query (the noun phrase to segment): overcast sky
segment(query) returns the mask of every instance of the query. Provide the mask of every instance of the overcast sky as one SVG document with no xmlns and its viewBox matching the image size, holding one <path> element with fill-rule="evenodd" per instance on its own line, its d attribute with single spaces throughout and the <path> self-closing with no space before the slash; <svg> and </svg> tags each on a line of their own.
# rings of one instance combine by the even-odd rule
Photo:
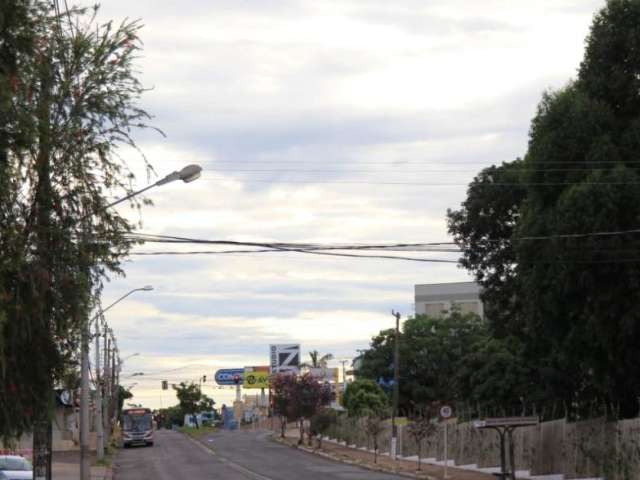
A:
<svg viewBox="0 0 640 480">
<path fill-rule="evenodd" d="M 142 102 L 168 137 L 147 133 L 137 136 L 140 145 L 160 176 L 193 162 L 205 168 L 202 179 L 190 184 L 174 183 L 151 191 L 148 196 L 156 203 L 142 214 L 144 232 L 224 240 L 355 243 L 448 241 L 445 217 L 447 208 L 457 208 L 465 197 L 466 185 L 482 167 L 513 159 L 526 153 L 528 125 L 543 90 L 560 87 L 575 75 L 593 14 L 605 3 L 600 0 L 383 0 L 179 0 L 105 0 L 101 17 L 143 19 L 144 52 L 139 64 L 142 82 L 152 88 Z M 392 308 L 411 316 L 414 284 L 469 280 L 468 275 L 456 265 L 310 256 L 292 253 L 203 256 L 132 256 L 126 267 L 127 278 L 114 278 L 103 294 L 103 306 L 135 287 L 152 284 L 154 292 L 138 292 L 106 315 L 117 336 L 122 357 L 139 353 L 125 362 L 123 376 L 142 371 L 147 375 L 124 380 L 125 384 L 136 382 L 134 401 L 153 408 L 176 403 L 174 394 L 160 390 L 160 381 L 211 379 L 216 368 L 267 364 L 269 343 L 301 343 L 304 354 L 313 349 L 351 359 L 380 329 L 393 326 Z M 232 390 L 213 389 L 208 380 L 204 390 L 220 404 L 233 398 Z M 137 252 L 158 250 L 158 245 L 137 246 Z M 140 163 L 136 154 L 124 151 L 132 164 Z M 433 253 L 430 257 L 455 259 L 455 255 Z M 161 246 L 162 250 L 203 249 Z M 137 180 L 140 187 L 148 184 L 144 175 Z"/>
</svg>

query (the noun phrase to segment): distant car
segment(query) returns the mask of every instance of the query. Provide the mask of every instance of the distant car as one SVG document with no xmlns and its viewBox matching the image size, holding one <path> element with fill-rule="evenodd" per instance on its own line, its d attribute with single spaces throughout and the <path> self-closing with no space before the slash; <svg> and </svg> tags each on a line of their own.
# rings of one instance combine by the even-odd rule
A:
<svg viewBox="0 0 640 480">
<path fill-rule="evenodd" d="M 33 471 L 31 463 L 23 457 L 15 455 L 0 455 L 0 480 L 33 480 Z"/>
</svg>

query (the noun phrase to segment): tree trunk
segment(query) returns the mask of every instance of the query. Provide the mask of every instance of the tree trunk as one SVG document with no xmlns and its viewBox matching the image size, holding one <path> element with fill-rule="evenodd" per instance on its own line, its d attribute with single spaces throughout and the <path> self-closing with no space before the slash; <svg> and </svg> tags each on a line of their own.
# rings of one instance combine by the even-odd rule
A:
<svg viewBox="0 0 640 480">
<path fill-rule="evenodd" d="M 38 419 L 34 422 L 33 429 L 33 480 L 52 480 L 52 425 L 49 416 L 49 411 L 48 406 L 37 412 Z"/>
<path fill-rule="evenodd" d="M 299 432 L 300 436 L 299 438 L 298 445 L 303 445 L 304 443 L 304 419 L 300 418 L 302 419 L 299 419 Z"/>
<path fill-rule="evenodd" d="M 37 111 L 39 149 L 37 157 L 37 168 L 38 182 L 34 205 L 37 217 L 37 250 L 39 275 L 37 282 L 38 295 L 36 308 L 32 335 L 33 344 L 47 348 L 52 334 L 50 316 L 52 311 L 51 296 L 51 278 L 44 272 L 51 272 L 55 247 L 51 238 L 51 215 L 52 205 L 50 163 L 51 126 L 49 117 L 51 101 L 51 70 L 48 65 L 43 68 L 41 76 L 41 103 Z M 33 480 L 51 480 L 51 438 L 50 399 L 53 393 L 52 369 L 47 357 L 41 354 L 35 361 L 42 363 L 36 367 L 44 374 L 45 382 L 35 389 L 33 447 Z"/>
</svg>

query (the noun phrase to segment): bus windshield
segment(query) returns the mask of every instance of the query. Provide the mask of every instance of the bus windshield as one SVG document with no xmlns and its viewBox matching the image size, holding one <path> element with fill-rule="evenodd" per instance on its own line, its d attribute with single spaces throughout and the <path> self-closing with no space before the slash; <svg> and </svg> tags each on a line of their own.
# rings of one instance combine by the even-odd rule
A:
<svg viewBox="0 0 640 480">
<path fill-rule="evenodd" d="M 122 427 L 124 431 L 139 432 L 144 432 L 152 430 L 152 416 L 150 412 L 146 410 L 129 410 L 123 412 L 123 423 Z"/>
</svg>

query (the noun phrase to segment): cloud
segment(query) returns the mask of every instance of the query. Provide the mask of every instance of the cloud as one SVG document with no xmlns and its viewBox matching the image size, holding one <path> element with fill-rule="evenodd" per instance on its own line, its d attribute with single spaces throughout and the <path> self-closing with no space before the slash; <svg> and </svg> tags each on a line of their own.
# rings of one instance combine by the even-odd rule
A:
<svg viewBox="0 0 640 480">
<path fill-rule="evenodd" d="M 191 184 L 173 183 L 146 193 L 156 203 L 139 217 L 125 206 L 120 211 L 143 223 L 143 231 L 212 239 L 307 242 L 422 242 L 447 240 L 445 212 L 464 201 L 467 184 L 481 168 L 525 154 L 529 122 L 544 89 L 561 87 L 576 73 L 592 14 L 604 2 L 568 0 L 517 1 L 507 0 L 450 0 L 446 2 L 330 0 L 319 2 L 299 0 L 137 1 L 112 0 L 104 5 L 101 18 L 143 18 L 145 51 L 139 61 L 142 82 L 154 88 L 141 101 L 168 137 L 144 131 L 136 138 L 161 177 L 192 162 L 204 166 L 203 178 Z M 289 253 L 132 257 L 126 265 L 127 278 L 114 279 L 105 290 L 103 304 L 140 285 L 154 284 L 155 292 L 138 293 L 107 313 L 123 353 L 141 352 L 126 363 L 126 372 L 143 371 L 151 374 L 134 378 L 136 398 L 151 406 L 176 402 L 173 393 L 159 390 L 160 380 L 194 380 L 221 367 L 264 363 L 269 342 L 301 342 L 304 348 L 350 357 L 390 322 L 391 307 L 411 315 L 413 284 L 465 280 L 469 274 L 453 265 L 321 257 Z M 138 154 L 123 148 L 121 154 L 135 166 L 140 188 L 147 184 Z M 136 251 L 201 250 L 210 247 L 147 244 Z M 225 401 L 233 398 L 234 390 L 218 390 L 205 386 Z M 456 259 L 456 255 L 442 253 L 430 257 Z"/>
</svg>

